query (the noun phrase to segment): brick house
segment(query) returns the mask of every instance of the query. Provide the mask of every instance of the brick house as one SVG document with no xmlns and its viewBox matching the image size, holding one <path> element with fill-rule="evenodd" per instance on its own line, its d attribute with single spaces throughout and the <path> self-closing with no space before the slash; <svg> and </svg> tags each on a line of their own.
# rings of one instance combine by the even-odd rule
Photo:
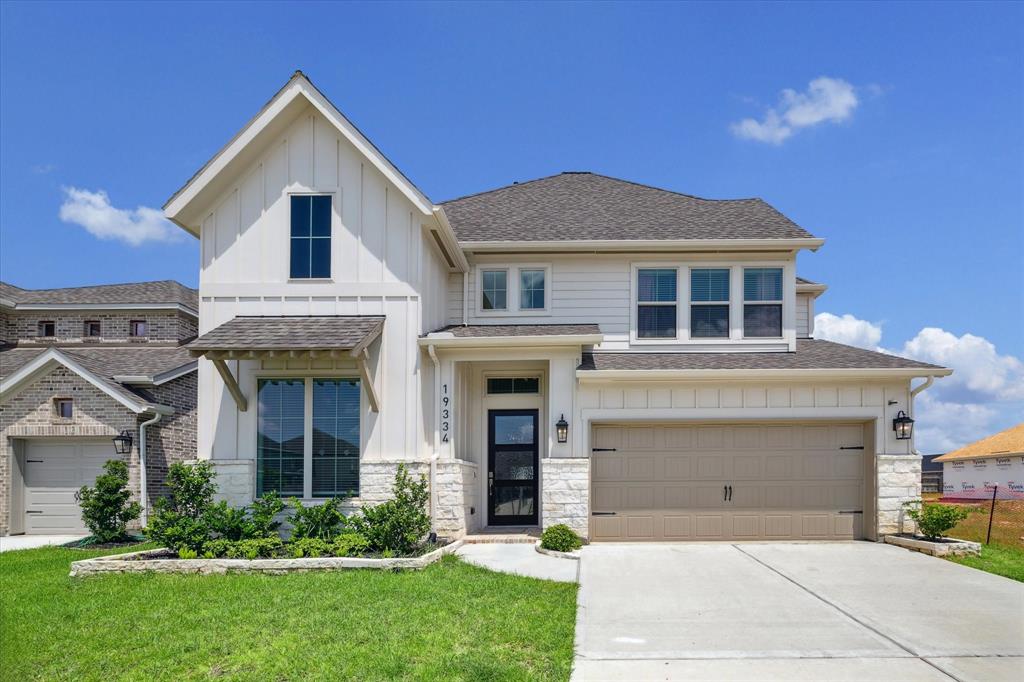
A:
<svg viewBox="0 0 1024 682">
<path fill-rule="evenodd" d="M 74 496 L 80 486 L 91 484 L 107 460 L 123 456 L 129 465 L 131 489 L 147 510 L 151 500 L 161 493 L 170 463 L 195 457 L 197 382 L 196 363 L 182 346 L 197 334 L 198 316 L 197 292 L 174 281 L 151 282 L 29 291 L 0 281 L 0 534 L 72 534 L 85 532 Z M 124 432 L 133 439 L 127 455 L 117 455 L 111 438 Z M 144 481 L 148 495 L 138 496 Z M 146 462 L 144 477 L 140 462 Z"/>
</svg>

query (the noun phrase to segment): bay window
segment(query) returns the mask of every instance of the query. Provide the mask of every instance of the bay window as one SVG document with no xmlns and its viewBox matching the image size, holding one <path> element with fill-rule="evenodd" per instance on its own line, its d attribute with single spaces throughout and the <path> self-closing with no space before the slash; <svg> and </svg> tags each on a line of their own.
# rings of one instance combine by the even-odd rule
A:
<svg viewBox="0 0 1024 682">
<path fill-rule="evenodd" d="M 730 270 L 726 268 L 715 268 L 713 269 L 691 269 L 690 274 L 691 287 L 690 298 L 690 334 L 692 338 L 728 338 L 730 334 L 729 324 L 730 310 Z"/>
<path fill-rule="evenodd" d="M 642 268 L 637 270 L 637 337 L 641 339 L 674 339 L 677 335 L 677 270 L 673 268 Z"/>
<path fill-rule="evenodd" d="M 782 310 L 783 292 L 781 268 L 744 268 L 744 337 L 766 337 L 773 338 L 782 336 Z"/>
</svg>

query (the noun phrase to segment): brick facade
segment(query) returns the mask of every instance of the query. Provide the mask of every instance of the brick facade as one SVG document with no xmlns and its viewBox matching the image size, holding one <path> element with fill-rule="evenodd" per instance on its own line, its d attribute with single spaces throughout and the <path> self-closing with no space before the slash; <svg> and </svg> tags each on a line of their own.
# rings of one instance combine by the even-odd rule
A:
<svg viewBox="0 0 1024 682">
<path fill-rule="evenodd" d="M 198 330 L 196 318 L 180 311 L 153 310 L 119 312 L 97 311 L 12 312 L 4 314 L 5 337 L 8 343 L 17 343 L 22 346 L 47 345 L 125 343 L 177 343 L 196 336 Z M 129 337 L 129 325 L 132 320 L 144 320 L 147 324 L 147 335 L 143 337 Z M 55 326 L 55 337 L 39 338 L 39 324 L 44 321 L 53 321 Z M 84 337 L 86 321 L 100 321 L 101 337 Z"/>
<path fill-rule="evenodd" d="M 191 372 L 183 376 L 147 390 L 156 403 L 174 408 L 175 414 L 163 417 L 155 426 L 147 427 L 147 491 L 150 503 L 167 492 L 165 481 L 167 472 L 172 463 L 196 459 L 197 407 L 197 372 Z"/>
</svg>

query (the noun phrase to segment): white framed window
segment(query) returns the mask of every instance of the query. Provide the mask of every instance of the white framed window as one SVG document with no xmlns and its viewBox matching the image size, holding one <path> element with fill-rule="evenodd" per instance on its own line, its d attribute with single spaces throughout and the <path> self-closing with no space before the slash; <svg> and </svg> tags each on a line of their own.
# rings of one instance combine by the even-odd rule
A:
<svg viewBox="0 0 1024 682">
<path fill-rule="evenodd" d="M 551 312 L 551 265 L 542 263 L 520 263 L 522 264 L 480 265 L 476 267 L 476 312 L 483 316 L 512 317 L 547 316 Z"/>
<path fill-rule="evenodd" d="M 508 269 L 482 269 L 481 274 L 481 311 L 504 311 L 508 309 Z"/>
<path fill-rule="evenodd" d="M 775 267 L 749 267 L 743 269 L 743 299 L 744 303 L 743 310 L 744 338 L 779 338 L 783 336 L 782 326 L 783 322 L 783 269 Z"/>
<path fill-rule="evenodd" d="M 84 322 L 84 326 L 83 335 L 86 337 L 101 337 L 101 323 L 97 320 L 89 320 Z"/>
<path fill-rule="evenodd" d="M 55 398 L 53 401 L 55 414 L 56 418 L 64 420 L 69 420 L 73 419 L 73 400 L 70 398 Z"/>
<path fill-rule="evenodd" d="M 55 321 L 39 321 L 37 327 L 37 337 L 56 337 L 55 328 Z"/>
<path fill-rule="evenodd" d="M 690 268 L 690 338 L 730 338 L 730 283 L 731 273 L 730 268 Z"/>
<path fill-rule="evenodd" d="M 148 323 L 144 320 L 131 320 L 129 324 L 129 337 L 146 337 L 148 333 Z"/>
<path fill-rule="evenodd" d="M 547 309 L 546 298 L 546 270 L 542 268 L 524 268 L 519 268 L 519 310 L 543 310 Z"/>
<path fill-rule="evenodd" d="M 635 323 L 636 339 L 643 340 L 674 339 L 678 338 L 678 267 L 651 267 L 641 266 L 635 268 L 636 296 L 636 314 Z"/>
<path fill-rule="evenodd" d="M 359 492 L 360 425 L 361 405 L 360 379 L 344 377 L 266 377 L 258 379 L 257 446 L 257 495 L 275 491 L 280 496 L 296 496 L 306 499 L 357 496 Z"/>
</svg>

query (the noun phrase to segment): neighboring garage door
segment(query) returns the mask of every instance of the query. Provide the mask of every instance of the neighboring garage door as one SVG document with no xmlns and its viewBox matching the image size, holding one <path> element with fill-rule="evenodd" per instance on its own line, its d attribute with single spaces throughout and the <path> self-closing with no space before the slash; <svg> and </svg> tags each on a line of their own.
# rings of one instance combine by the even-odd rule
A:
<svg viewBox="0 0 1024 682">
<path fill-rule="evenodd" d="M 798 425 L 596 425 L 592 432 L 591 538 L 596 541 L 689 540 L 831 540 L 860 538 L 863 534 L 865 452 L 864 427 L 860 424 L 802 424 Z"/>
<path fill-rule="evenodd" d="M 24 487 L 25 515 L 25 534 L 75 534 L 88 532 L 82 522 L 80 509 L 75 499 L 75 493 L 84 485 L 92 485 L 107 460 L 116 457 L 110 439 L 99 441 L 28 441 L 25 451 Z"/>
</svg>

